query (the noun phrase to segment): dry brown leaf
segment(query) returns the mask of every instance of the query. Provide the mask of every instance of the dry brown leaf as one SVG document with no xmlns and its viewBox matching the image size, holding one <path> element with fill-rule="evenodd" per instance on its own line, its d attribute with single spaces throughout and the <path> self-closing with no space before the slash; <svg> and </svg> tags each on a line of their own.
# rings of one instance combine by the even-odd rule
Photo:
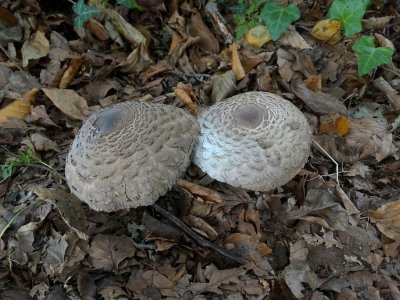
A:
<svg viewBox="0 0 400 300">
<path fill-rule="evenodd" d="M 199 108 L 196 101 L 195 102 L 196 98 L 191 87 L 181 82 L 179 82 L 176 87 L 175 89 L 174 87 L 175 94 L 188 108 L 193 115 L 197 115 Z"/>
<path fill-rule="evenodd" d="M 58 146 L 55 142 L 39 133 L 34 133 L 32 134 L 31 134 L 30 138 L 34 146 L 36 151 L 45 151 L 52 150 L 57 152 L 61 151 L 60 150 Z"/>
<path fill-rule="evenodd" d="M 106 9 L 105 11 L 107 16 L 109 20 L 112 24 L 123 37 L 131 43 L 133 47 L 137 47 L 140 45 L 145 45 L 146 43 L 146 39 L 139 30 L 138 30 L 128 22 L 116 11 L 112 9 Z"/>
<path fill-rule="evenodd" d="M 191 215 L 187 215 L 189 216 L 184 216 L 184 219 L 187 224 L 194 230 L 209 239 L 213 241 L 217 239 L 218 238 L 218 234 L 215 229 L 204 220 L 201 218 Z"/>
<path fill-rule="evenodd" d="M 207 51 L 213 53 L 219 53 L 220 49 L 218 40 L 215 38 L 214 34 L 210 31 L 208 27 L 204 22 L 202 17 L 200 13 L 196 11 L 196 12 L 192 13 L 189 29 L 191 36 L 199 36 L 200 38 L 197 44 L 203 51 Z"/>
<path fill-rule="evenodd" d="M 379 77 L 373 81 L 373 85 L 380 90 L 380 91 L 385 93 L 388 99 L 392 106 L 396 109 L 400 109 L 400 95 L 383 77 Z"/>
<path fill-rule="evenodd" d="M 168 54 L 170 57 L 169 59 L 174 66 L 177 62 L 178 62 L 179 58 L 183 55 L 187 48 L 196 43 L 199 41 L 200 37 L 196 36 L 197 37 L 189 37 L 185 38 L 173 31 L 171 39 L 171 43 Z"/>
<path fill-rule="evenodd" d="M 337 114 L 332 114 L 334 115 L 327 116 L 323 118 L 321 116 L 321 121 L 319 129 L 321 133 L 327 133 L 329 132 L 338 134 L 339 136 L 343 136 L 347 134 L 349 131 L 350 127 L 350 123 L 348 118 L 344 116 Z"/>
<path fill-rule="evenodd" d="M 367 19 L 362 19 L 362 21 L 363 29 L 368 30 L 381 30 L 385 28 L 388 24 L 394 17 L 395 16 L 383 16 L 385 17 L 381 17 L 375 18 L 376 17 L 371 17 Z"/>
<path fill-rule="evenodd" d="M 380 231 L 384 234 L 391 239 L 396 240 L 400 240 L 400 200 L 399 200 L 386 204 L 382 206 L 376 211 L 371 210 L 368 212 L 370 217 L 373 222 L 378 222 L 377 226 Z"/>
<path fill-rule="evenodd" d="M 234 72 L 231 70 L 222 74 L 214 75 L 211 80 L 212 80 L 212 84 L 211 103 L 216 103 L 223 100 L 224 99 L 231 95 L 234 91 L 236 87 L 236 78 Z"/>
<path fill-rule="evenodd" d="M 189 192 L 193 195 L 198 199 L 200 199 L 207 203 L 213 203 L 211 204 L 221 203 L 223 202 L 222 198 L 218 192 L 214 190 L 204 187 L 201 186 L 194 183 L 179 179 L 176 184 L 176 186 L 185 190 Z"/>
<path fill-rule="evenodd" d="M 72 81 L 75 75 L 79 70 L 83 62 L 84 61 L 82 57 L 78 58 L 72 58 L 68 67 L 61 78 L 59 86 L 60 89 L 64 89 L 68 87 L 68 86 Z"/>
<path fill-rule="evenodd" d="M 283 35 L 279 38 L 278 43 L 283 46 L 289 46 L 296 49 L 310 49 L 312 48 L 304 39 L 293 27 L 289 27 Z"/>
<path fill-rule="evenodd" d="M 87 240 L 89 236 L 87 231 L 88 221 L 82 203 L 76 196 L 61 189 L 50 189 L 38 187 L 34 187 L 33 191 L 39 198 L 51 202 L 55 205 L 66 224 L 82 239 Z"/>
<path fill-rule="evenodd" d="M 353 162 L 365 158 L 370 155 L 374 156 L 378 162 L 387 157 L 392 152 L 392 134 L 388 132 L 386 124 L 374 118 L 364 118 L 357 120 L 350 120 L 350 132 L 345 137 L 336 137 L 324 134 L 314 136 L 314 138 L 334 159 L 340 162 Z"/>
<path fill-rule="evenodd" d="M 90 110 L 85 99 L 78 94 L 74 90 L 66 89 L 55 89 L 43 88 L 42 90 L 46 95 L 53 103 L 56 107 L 60 109 L 64 114 L 73 119 L 81 120 L 85 120 L 90 113 Z"/>
<path fill-rule="evenodd" d="M 231 46 L 230 48 L 232 53 L 232 69 L 234 73 L 237 80 L 240 80 L 244 78 L 246 74 L 241 62 L 240 59 L 237 47 L 238 47 L 237 43 L 235 41 Z"/>
<path fill-rule="evenodd" d="M 146 49 L 144 44 L 140 44 L 139 46 L 130 53 L 124 62 L 119 65 L 120 68 L 121 66 L 121 71 L 125 73 L 139 74 L 149 67 L 149 66 L 153 64 L 153 62 L 150 57 L 147 50 Z"/>
<path fill-rule="evenodd" d="M 312 35 L 316 38 L 320 40 L 325 41 L 329 44 L 333 45 L 337 43 L 342 37 L 341 30 L 342 26 L 341 22 L 334 20 L 326 19 L 320 21 L 315 24 L 311 32 Z"/>
<path fill-rule="evenodd" d="M 327 114 L 338 113 L 345 116 L 347 115 L 347 109 L 345 105 L 338 99 L 334 96 L 330 94 L 322 92 L 314 92 L 306 87 L 304 83 L 300 81 L 293 80 L 291 84 L 292 90 L 296 96 L 303 100 L 308 107 L 315 112 L 321 114 Z"/>
<path fill-rule="evenodd" d="M 322 78 L 321 74 L 317 74 L 319 75 L 312 75 L 308 78 L 303 81 L 306 87 L 314 92 L 318 92 L 321 91 L 322 87 Z"/>
<path fill-rule="evenodd" d="M 45 36 L 44 32 L 40 31 L 37 31 L 37 32 L 24 42 L 24 43 L 21 50 L 23 61 L 23 67 L 27 67 L 29 63 L 30 60 L 37 60 L 48 55 L 50 48 L 50 44 L 46 37 Z"/>
<path fill-rule="evenodd" d="M 110 36 L 105 28 L 100 22 L 93 18 L 91 18 L 86 22 L 85 27 L 88 30 L 98 38 L 99 40 L 104 41 L 109 39 L 111 37 Z"/>
<path fill-rule="evenodd" d="M 289 82 L 290 82 L 294 74 L 293 65 L 293 55 L 286 51 L 281 48 L 280 47 L 277 51 L 277 63 L 279 67 L 279 73 L 284 81 Z"/>
<path fill-rule="evenodd" d="M 124 235 L 119 236 L 113 235 L 97 234 L 94 238 L 92 242 L 89 250 L 89 254 L 92 260 L 94 268 L 101 269 L 106 270 L 104 271 L 118 272 L 120 263 L 127 258 L 133 257 L 135 254 L 135 248 L 133 244 L 132 238 L 128 237 Z"/>
<path fill-rule="evenodd" d="M 270 41 L 272 40 L 272 38 L 267 27 L 268 26 L 261 25 L 253 27 L 249 30 L 249 31 L 245 33 L 244 38 L 247 42 L 249 44 L 258 48 L 260 48 Z"/>
<path fill-rule="evenodd" d="M 3 124 L 7 122 L 8 118 L 12 118 L 21 119 L 21 120 L 28 116 L 31 110 L 31 105 L 34 101 L 39 91 L 36 87 L 31 90 L 23 95 L 21 99 L 17 99 L 12 102 L 0 110 L 0 123 Z"/>
</svg>

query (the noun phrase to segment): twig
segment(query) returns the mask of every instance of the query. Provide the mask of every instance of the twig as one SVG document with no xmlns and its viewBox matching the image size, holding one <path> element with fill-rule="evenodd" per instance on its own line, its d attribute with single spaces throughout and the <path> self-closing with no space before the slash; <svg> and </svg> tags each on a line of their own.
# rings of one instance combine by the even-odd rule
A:
<svg viewBox="0 0 400 300">
<path fill-rule="evenodd" d="M 183 231 L 187 236 L 193 240 L 202 247 L 205 248 L 210 249 L 220 254 L 234 262 L 241 265 L 248 263 L 246 260 L 238 256 L 228 252 L 224 249 L 214 244 L 202 237 L 197 234 L 188 226 L 178 218 L 171 213 L 156 204 L 153 204 L 152 207 L 159 213 L 168 220 L 174 225 Z"/>
<path fill-rule="evenodd" d="M 312 140 L 321 152 L 322 151 L 329 159 L 333 160 L 332 161 L 336 166 L 336 181 L 339 186 L 340 186 L 339 177 L 339 165 L 331 156 L 315 139 L 312 139 Z"/>
</svg>

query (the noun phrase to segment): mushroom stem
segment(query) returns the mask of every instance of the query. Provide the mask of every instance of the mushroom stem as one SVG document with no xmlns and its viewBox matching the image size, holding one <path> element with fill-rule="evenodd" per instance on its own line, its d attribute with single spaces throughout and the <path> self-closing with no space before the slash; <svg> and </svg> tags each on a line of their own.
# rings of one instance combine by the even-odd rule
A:
<svg viewBox="0 0 400 300">
<path fill-rule="evenodd" d="M 246 264 L 248 262 L 242 258 L 227 251 L 221 247 L 212 243 L 194 232 L 193 230 L 178 218 L 171 213 L 156 204 L 151 205 L 154 209 L 156 211 L 171 222 L 174 225 L 180 229 L 190 238 L 202 247 L 205 248 L 210 249 L 220 254 L 234 262 L 240 265 Z"/>
</svg>

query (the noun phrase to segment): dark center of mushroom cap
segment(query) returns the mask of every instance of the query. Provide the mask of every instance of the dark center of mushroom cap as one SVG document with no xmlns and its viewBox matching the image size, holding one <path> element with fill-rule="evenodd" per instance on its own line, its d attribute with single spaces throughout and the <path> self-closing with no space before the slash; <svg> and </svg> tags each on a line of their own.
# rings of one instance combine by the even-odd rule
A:
<svg viewBox="0 0 400 300">
<path fill-rule="evenodd" d="M 242 127 L 253 129 L 259 126 L 263 121 L 264 115 L 265 117 L 265 111 L 259 106 L 255 104 L 244 104 L 239 106 L 238 106 L 234 113 L 234 117 L 235 121 L 239 123 Z"/>
<path fill-rule="evenodd" d="M 92 125 L 99 134 L 105 135 L 109 134 L 123 128 L 128 120 L 129 116 L 127 109 L 122 106 L 116 106 L 107 109 L 99 113 L 93 121 Z"/>
</svg>

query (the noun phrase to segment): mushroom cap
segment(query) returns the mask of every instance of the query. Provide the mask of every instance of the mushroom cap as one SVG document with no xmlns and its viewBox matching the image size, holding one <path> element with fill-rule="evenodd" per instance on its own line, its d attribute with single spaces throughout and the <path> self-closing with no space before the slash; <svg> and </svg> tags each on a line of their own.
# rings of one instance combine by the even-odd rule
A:
<svg viewBox="0 0 400 300">
<path fill-rule="evenodd" d="M 211 177 L 234 186 L 256 191 L 269 190 L 280 186 L 291 180 L 305 164 L 309 155 L 312 136 L 310 127 L 305 117 L 297 107 L 287 100 L 275 94 L 264 92 L 249 92 L 239 94 L 213 105 L 202 112 L 198 118 L 200 129 L 199 143 L 195 146 L 193 159 L 196 164 Z"/>
<path fill-rule="evenodd" d="M 199 128 L 195 118 L 190 114 L 179 108 L 168 105 L 132 101 L 118 104 L 98 111 L 85 121 L 73 142 L 66 160 L 65 173 L 67 182 L 72 192 L 80 199 L 89 205 L 92 209 L 110 212 L 125 208 L 131 208 L 153 204 L 158 198 L 166 193 L 183 173 L 190 163 L 190 157 L 193 147 L 198 140 Z"/>
</svg>

